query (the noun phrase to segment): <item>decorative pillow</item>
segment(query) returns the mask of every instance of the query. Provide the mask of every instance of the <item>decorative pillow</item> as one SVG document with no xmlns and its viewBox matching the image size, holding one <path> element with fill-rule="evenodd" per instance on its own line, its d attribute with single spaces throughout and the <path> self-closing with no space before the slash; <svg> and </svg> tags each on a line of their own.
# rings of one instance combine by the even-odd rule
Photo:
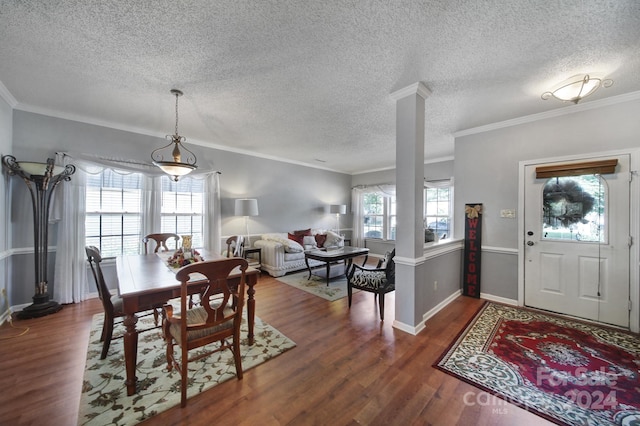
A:
<svg viewBox="0 0 640 426">
<path fill-rule="evenodd" d="M 304 236 L 303 239 L 303 244 L 302 244 L 305 250 L 309 250 L 316 249 L 317 247 L 316 240 L 314 236 L 308 235 L 310 236 Z"/>
<path fill-rule="evenodd" d="M 303 240 L 304 236 L 303 235 L 299 235 L 288 233 L 288 239 L 292 240 L 296 242 L 301 245 L 303 245 Z"/>
<path fill-rule="evenodd" d="M 320 248 L 323 247 L 327 238 L 327 235 L 325 234 L 316 234 L 315 237 L 316 246 Z"/>
<path fill-rule="evenodd" d="M 273 241 L 281 243 L 284 247 L 285 252 L 294 253 L 298 253 L 304 251 L 303 247 L 295 241 L 288 239 L 286 233 L 281 234 L 277 233 L 272 234 L 263 234 L 261 239 L 266 240 Z"/>
<path fill-rule="evenodd" d="M 301 230 L 297 230 L 293 231 L 294 236 L 295 235 L 310 236 L 312 235 L 311 230 L 311 228 L 307 229 Z"/>
<path fill-rule="evenodd" d="M 340 235 L 336 233 L 331 231 L 327 231 L 326 242 L 325 240 L 324 246 L 327 247 L 334 246 L 338 246 L 342 244 L 343 239 Z"/>
</svg>

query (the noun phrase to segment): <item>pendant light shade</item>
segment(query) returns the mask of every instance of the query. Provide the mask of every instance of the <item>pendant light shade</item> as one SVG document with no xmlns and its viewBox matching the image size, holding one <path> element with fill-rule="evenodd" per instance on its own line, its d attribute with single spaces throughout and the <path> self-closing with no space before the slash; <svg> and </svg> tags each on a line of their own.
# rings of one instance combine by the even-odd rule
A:
<svg viewBox="0 0 640 426">
<path fill-rule="evenodd" d="M 167 145 L 153 151 L 151 155 L 154 164 L 167 174 L 172 176 L 173 180 L 178 181 L 180 177 L 188 174 L 197 168 L 196 163 L 196 158 L 195 154 L 186 148 L 183 144 L 186 138 L 178 134 L 178 98 L 183 95 L 183 92 L 177 89 L 172 89 L 171 92 L 176 98 L 175 109 L 176 118 L 175 123 L 175 134 L 166 136 L 167 139 L 172 141 Z"/>
</svg>

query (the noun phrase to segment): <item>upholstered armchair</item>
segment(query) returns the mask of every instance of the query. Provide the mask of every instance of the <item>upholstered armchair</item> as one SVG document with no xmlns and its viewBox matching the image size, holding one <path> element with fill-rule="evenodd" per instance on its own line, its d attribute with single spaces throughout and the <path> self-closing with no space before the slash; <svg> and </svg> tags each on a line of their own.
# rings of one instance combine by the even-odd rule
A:
<svg viewBox="0 0 640 426">
<path fill-rule="evenodd" d="M 385 294 L 395 290 L 395 264 L 394 260 L 395 254 L 395 249 L 385 255 L 384 259 L 378 262 L 377 267 L 373 269 L 360 266 L 356 264 L 352 264 L 347 274 L 348 305 L 351 306 L 352 298 L 352 292 L 353 288 L 374 293 L 374 298 L 379 298 L 380 321 L 384 321 L 384 302 Z"/>
</svg>

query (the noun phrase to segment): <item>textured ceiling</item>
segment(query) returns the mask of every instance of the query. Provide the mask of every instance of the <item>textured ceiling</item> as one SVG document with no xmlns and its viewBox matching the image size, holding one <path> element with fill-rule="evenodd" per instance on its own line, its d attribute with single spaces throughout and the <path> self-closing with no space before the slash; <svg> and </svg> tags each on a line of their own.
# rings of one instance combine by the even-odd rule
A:
<svg viewBox="0 0 640 426">
<path fill-rule="evenodd" d="M 168 90 L 175 87 L 186 92 L 180 100 L 180 133 L 190 143 L 252 153 L 352 173 L 395 166 L 395 105 L 390 93 L 422 80 L 432 92 L 426 102 L 425 161 L 453 155 L 453 132 L 554 109 L 575 107 L 555 100 L 542 101 L 540 95 L 556 83 L 578 73 L 601 74 L 616 81 L 611 88 L 601 89 L 584 103 L 640 90 L 640 0 L 543 0 L 303 1 L 120 0 L 106 1 L 66 0 L 0 1 L 0 89 L 15 101 L 14 108 L 163 136 L 174 131 L 174 100 Z"/>
</svg>

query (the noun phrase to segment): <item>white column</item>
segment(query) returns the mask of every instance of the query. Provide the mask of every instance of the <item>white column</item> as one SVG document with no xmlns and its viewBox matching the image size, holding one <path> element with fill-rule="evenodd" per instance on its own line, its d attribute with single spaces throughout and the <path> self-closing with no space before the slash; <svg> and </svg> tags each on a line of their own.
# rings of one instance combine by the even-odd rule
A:
<svg viewBox="0 0 640 426">
<path fill-rule="evenodd" d="M 423 222 L 425 118 L 425 99 L 431 93 L 422 81 L 390 94 L 396 102 L 396 198 L 397 204 L 396 261 L 396 296 L 395 300 L 396 310 L 396 322 L 413 327 L 422 319 L 416 317 L 416 302 L 417 286 L 421 282 L 419 266 L 424 262 L 423 250 L 424 242 Z"/>
</svg>

